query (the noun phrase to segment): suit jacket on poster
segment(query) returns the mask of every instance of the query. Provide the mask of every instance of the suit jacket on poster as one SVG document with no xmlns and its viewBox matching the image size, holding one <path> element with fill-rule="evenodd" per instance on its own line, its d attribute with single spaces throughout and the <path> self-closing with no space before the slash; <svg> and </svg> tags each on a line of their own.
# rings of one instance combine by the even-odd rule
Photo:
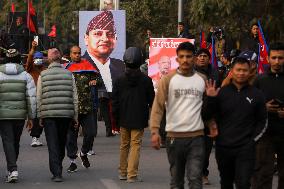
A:
<svg viewBox="0 0 284 189">
<path fill-rule="evenodd" d="M 125 70 L 125 66 L 124 62 L 118 59 L 110 58 L 110 71 L 113 85 L 117 79 L 124 74 Z M 106 97 L 104 98 L 109 98 L 112 96 L 107 92 L 105 84 L 102 82 L 103 83 L 101 86 L 97 86 L 98 88 L 98 96 L 99 98 Z M 94 67 L 98 70 L 99 70 L 88 53 L 87 51 L 86 51 L 82 58 L 86 59 L 88 61 L 93 64 Z M 100 73 L 99 72 L 99 76 L 102 81 L 102 77 Z"/>
</svg>

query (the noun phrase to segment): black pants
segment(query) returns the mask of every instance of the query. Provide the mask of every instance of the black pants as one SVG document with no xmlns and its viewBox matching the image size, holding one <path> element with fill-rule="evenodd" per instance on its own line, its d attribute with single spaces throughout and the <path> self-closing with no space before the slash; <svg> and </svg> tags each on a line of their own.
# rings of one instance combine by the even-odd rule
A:
<svg viewBox="0 0 284 189">
<path fill-rule="evenodd" d="M 202 171 L 205 153 L 204 140 L 203 136 L 197 136 L 199 137 L 183 138 L 167 138 L 167 149 L 168 159 L 170 164 L 171 182 L 171 189 L 184 189 L 184 180 L 185 172 L 186 170 L 187 176 L 189 189 L 202 189 Z"/>
<path fill-rule="evenodd" d="M 261 138 L 256 147 L 256 163 L 254 175 L 252 181 L 252 188 L 255 189 L 272 189 L 272 184 L 274 172 L 275 154 L 277 154 L 277 160 L 278 182 L 278 189 L 283 189 L 284 187 L 284 140 L 283 136 L 272 136 L 266 135 Z"/>
<path fill-rule="evenodd" d="M 79 114 L 78 120 L 80 125 L 82 126 L 83 136 L 83 144 L 81 148 L 81 153 L 86 154 L 91 150 L 92 150 L 94 139 L 97 134 L 97 121 L 96 114 L 92 112 L 88 114 Z M 75 129 L 73 125 L 69 128 L 68 132 L 66 150 L 67 148 L 67 156 L 71 159 L 76 159 L 77 157 L 78 148 L 77 143 L 78 133 L 78 129 Z"/>
<path fill-rule="evenodd" d="M 100 107 L 100 112 L 102 116 L 105 123 L 106 129 L 106 133 L 111 133 L 112 131 L 111 119 L 110 114 L 110 109 L 109 107 L 110 99 L 106 98 L 101 98 L 99 99 L 100 103 L 99 101 Z"/>
<path fill-rule="evenodd" d="M 17 170 L 17 165 L 16 163 L 18 158 L 19 152 L 20 140 L 25 122 L 24 120 L 0 120 L 0 133 L 2 140 L 4 150 L 6 158 L 7 166 L 7 170 L 11 172 Z"/>
<path fill-rule="evenodd" d="M 209 174 L 209 170 L 208 170 L 210 159 L 210 155 L 212 150 L 213 144 L 213 138 L 209 137 L 205 135 L 204 137 L 205 143 L 205 156 L 204 163 L 203 172 L 203 176 L 208 176 Z"/>
<path fill-rule="evenodd" d="M 166 125 L 166 112 L 165 110 L 161 121 L 159 132 L 161 137 L 162 144 L 163 143 L 167 142 L 166 141 L 166 136 L 167 134 L 165 129 Z"/>
<path fill-rule="evenodd" d="M 68 118 L 45 118 L 47 119 L 43 119 L 44 128 L 45 132 L 48 149 L 49 155 L 49 164 L 50 170 L 54 177 L 55 176 L 62 176 L 62 162 L 64 158 L 65 154 L 65 147 L 68 129 L 70 126 L 72 119 Z"/>
<path fill-rule="evenodd" d="M 40 138 L 41 135 L 43 131 L 43 126 L 42 128 L 39 124 L 39 120 L 38 119 L 34 119 L 33 122 L 33 126 L 30 133 L 30 136 L 38 138 Z"/>
<path fill-rule="evenodd" d="M 255 158 L 255 145 L 252 141 L 251 143 L 241 147 L 235 148 L 227 148 L 216 146 L 216 158 L 220 174 L 221 182 L 221 189 L 233 189 L 235 184 L 237 189 L 250 189 L 251 183 L 250 183 L 254 168 Z"/>
</svg>

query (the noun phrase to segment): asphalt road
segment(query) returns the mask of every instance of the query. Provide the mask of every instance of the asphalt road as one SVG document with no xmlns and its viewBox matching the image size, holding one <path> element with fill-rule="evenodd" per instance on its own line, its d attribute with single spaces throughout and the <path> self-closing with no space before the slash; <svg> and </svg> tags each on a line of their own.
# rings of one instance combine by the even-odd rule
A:
<svg viewBox="0 0 284 189">
<path fill-rule="evenodd" d="M 25 130 L 21 139 L 20 155 L 18 162 L 19 178 L 19 182 L 15 184 L 9 184 L 5 183 L 6 165 L 2 144 L 0 141 L 0 189 L 49 189 L 53 188 L 60 189 L 147 189 L 169 189 L 169 167 L 166 154 L 165 149 L 158 151 L 153 150 L 150 146 L 150 138 L 149 131 L 145 132 L 141 154 L 140 165 L 140 174 L 144 182 L 128 184 L 118 179 L 119 146 L 119 136 L 109 138 L 105 138 L 104 127 L 101 121 L 99 124 L 99 132 L 98 136 L 95 140 L 94 149 L 97 155 L 90 157 L 91 166 L 88 170 L 82 167 L 79 160 L 76 161 L 79 166 L 78 172 L 70 174 L 65 171 L 69 165 L 68 157 L 63 160 L 64 172 L 63 174 L 64 182 L 60 183 L 55 183 L 50 180 L 51 176 L 48 165 L 48 153 L 44 135 L 40 140 L 44 143 L 44 147 L 33 148 L 30 146 L 31 138 Z M 212 152 L 210 163 L 210 173 L 209 178 L 211 185 L 203 187 L 206 189 L 220 189 L 218 172 L 214 155 Z M 82 137 L 79 137 L 79 144 L 81 147 Z M 276 189 L 275 182 L 274 180 L 274 188 Z"/>
</svg>

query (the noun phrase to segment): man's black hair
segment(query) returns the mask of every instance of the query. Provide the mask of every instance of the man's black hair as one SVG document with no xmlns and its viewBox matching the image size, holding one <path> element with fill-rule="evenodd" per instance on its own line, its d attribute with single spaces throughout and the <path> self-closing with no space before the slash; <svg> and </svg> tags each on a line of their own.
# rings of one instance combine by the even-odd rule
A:
<svg viewBox="0 0 284 189">
<path fill-rule="evenodd" d="M 185 26 L 184 22 L 178 22 L 178 26 L 179 25 Z"/>
<path fill-rule="evenodd" d="M 233 67 L 237 64 L 241 64 L 242 65 L 246 64 L 250 67 L 251 64 L 250 63 L 246 58 L 240 57 L 235 57 L 232 63 L 232 67 Z"/>
<path fill-rule="evenodd" d="M 193 44 L 189 42 L 182 42 L 184 43 L 180 43 L 176 50 L 176 54 L 179 54 L 177 53 L 182 50 L 191 51 L 194 55 L 195 51 L 195 48 Z"/>
<path fill-rule="evenodd" d="M 198 56 L 203 53 L 207 54 L 210 60 L 211 56 L 211 55 L 208 49 L 202 48 L 198 50 L 196 54 L 196 56 Z"/>
<path fill-rule="evenodd" d="M 270 52 L 273 50 L 279 51 L 280 50 L 284 50 L 284 43 L 282 42 L 274 42 L 276 43 L 272 43 L 269 48 L 269 54 L 270 56 Z"/>
</svg>

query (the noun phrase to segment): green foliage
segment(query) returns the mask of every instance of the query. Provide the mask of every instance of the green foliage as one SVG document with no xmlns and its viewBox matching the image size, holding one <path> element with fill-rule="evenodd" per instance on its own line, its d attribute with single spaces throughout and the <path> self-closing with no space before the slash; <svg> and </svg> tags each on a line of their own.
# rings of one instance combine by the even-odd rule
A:
<svg viewBox="0 0 284 189">
<path fill-rule="evenodd" d="M 256 0 L 184 0 L 184 21 L 189 24 L 191 32 L 196 36 L 197 40 L 201 30 L 208 31 L 210 26 L 220 26 L 225 28 L 226 34 L 236 40 L 239 39 L 248 32 L 250 23 L 253 18 L 260 19 L 266 35 L 271 41 L 284 39 L 284 3 L 280 0 L 272 0 L 268 1 Z M 147 29 L 151 29 L 153 33 L 154 37 L 173 37 L 177 36 L 177 9 L 178 5 L 177 0 L 121 0 L 120 9 L 126 10 L 127 34 L 127 45 L 143 46 Z M 39 21 L 43 22 L 44 12 L 46 16 L 45 25 L 46 33 L 48 33 L 52 25 L 56 24 L 58 32 L 57 41 L 62 50 L 73 44 L 78 43 L 78 10 L 99 10 L 99 0 L 32 0 L 38 15 Z M 0 5 L 1 10 L 0 17 L 0 26 L 5 25 L 7 12 L 10 10 L 10 0 L 1 0 Z M 24 11 L 27 9 L 25 0 L 18 1 L 14 0 L 17 11 Z"/>
</svg>

